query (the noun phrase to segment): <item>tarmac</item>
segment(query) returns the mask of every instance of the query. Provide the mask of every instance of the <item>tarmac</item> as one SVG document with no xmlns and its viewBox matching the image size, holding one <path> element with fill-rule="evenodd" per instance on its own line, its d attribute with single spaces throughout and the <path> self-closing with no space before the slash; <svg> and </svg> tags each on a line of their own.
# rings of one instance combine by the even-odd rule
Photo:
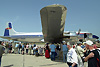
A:
<svg viewBox="0 0 100 67">
<path fill-rule="evenodd" d="M 67 63 L 64 63 L 60 60 L 51 61 L 50 59 L 46 59 L 45 56 L 39 56 L 37 57 L 32 55 L 28 55 L 14 54 L 4 54 L 2 57 L 1 67 L 68 67 Z"/>
<path fill-rule="evenodd" d="M 45 56 L 40 56 L 36 57 L 35 55 L 29 55 L 23 54 L 25 55 L 19 54 L 3 54 L 2 58 L 1 67 L 68 67 L 67 63 L 63 63 L 63 61 L 62 60 L 58 60 L 62 58 L 57 59 L 57 57 L 55 61 L 51 61 L 51 59 L 46 59 Z M 44 47 L 44 45 L 38 45 L 40 44 L 36 45 L 38 46 L 41 47 L 39 46 Z M 86 66 L 87 64 L 87 63 L 83 64 L 86 65 L 83 67 L 88 67 Z"/>
</svg>

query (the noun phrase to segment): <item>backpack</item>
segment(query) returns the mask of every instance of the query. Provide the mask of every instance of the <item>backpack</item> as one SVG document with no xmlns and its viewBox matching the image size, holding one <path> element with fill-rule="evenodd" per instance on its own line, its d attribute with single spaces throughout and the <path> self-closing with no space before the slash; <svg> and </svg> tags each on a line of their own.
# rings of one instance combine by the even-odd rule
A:
<svg viewBox="0 0 100 67">
<path fill-rule="evenodd" d="M 96 49 L 96 50 L 98 54 L 96 54 L 97 66 L 98 67 L 100 67 L 100 50 Z M 93 52 L 94 54 L 96 53 L 94 52 Z"/>
<path fill-rule="evenodd" d="M 97 50 L 99 54 L 98 58 L 97 56 L 97 60 L 98 64 L 97 62 L 98 67 L 100 67 L 100 50 L 97 49 Z"/>
<path fill-rule="evenodd" d="M 100 50 L 98 48 L 97 50 L 99 54 L 100 57 Z"/>
<path fill-rule="evenodd" d="M 20 43 L 18 47 L 21 48 L 22 48 L 21 44 Z"/>
</svg>

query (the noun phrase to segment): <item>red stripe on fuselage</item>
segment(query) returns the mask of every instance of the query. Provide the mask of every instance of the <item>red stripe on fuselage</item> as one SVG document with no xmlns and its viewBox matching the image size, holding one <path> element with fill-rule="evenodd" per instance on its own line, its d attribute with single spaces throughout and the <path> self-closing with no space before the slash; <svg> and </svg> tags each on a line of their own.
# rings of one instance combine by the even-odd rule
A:
<svg viewBox="0 0 100 67">
<path fill-rule="evenodd" d="M 79 34 L 83 34 L 85 33 L 81 33 Z M 91 33 L 87 33 L 85 34 L 89 34 Z M 77 34 L 78 34 L 78 33 L 77 32 Z"/>
<path fill-rule="evenodd" d="M 8 30 L 12 28 L 6 28 Z"/>
</svg>

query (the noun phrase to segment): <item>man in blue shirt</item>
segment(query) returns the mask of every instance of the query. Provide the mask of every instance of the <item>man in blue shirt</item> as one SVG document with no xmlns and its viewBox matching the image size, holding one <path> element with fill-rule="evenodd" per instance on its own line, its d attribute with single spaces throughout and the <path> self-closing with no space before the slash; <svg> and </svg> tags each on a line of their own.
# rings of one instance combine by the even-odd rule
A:
<svg viewBox="0 0 100 67">
<path fill-rule="evenodd" d="M 66 62 L 67 60 L 67 51 L 68 53 L 67 43 L 65 43 L 64 45 L 63 43 L 62 49 L 63 47 L 62 51 L 63 49 L 63 62 Z"/>
<path fill-rule="evenodd" d="M 55 59 L 55 58 L 56 46 L 55 47 L 54 43 L 51 43 L 50 47 L 51 55 L 51 60 L 54 61 Z"/>
</svg>

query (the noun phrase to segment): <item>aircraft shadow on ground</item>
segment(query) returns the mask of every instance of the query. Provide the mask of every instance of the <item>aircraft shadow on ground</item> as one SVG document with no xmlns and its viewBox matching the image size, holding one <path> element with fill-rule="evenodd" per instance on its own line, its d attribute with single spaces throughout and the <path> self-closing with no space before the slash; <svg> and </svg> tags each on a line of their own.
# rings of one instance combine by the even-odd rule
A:
<svg viewBox="0 0 100 67">
<path fill-rule="evenodd" d="M 11 67 L 15 65 L 12 64 L 7 66 L 2 66 L 5 67 Z"/>
<path fill-rule="evenodd" d="M 30 67 L 34 67 L 32 66 L 27 66 Z"/>
<path fill-rule="evenodd" d="M 52 62 L 62 62 L 60 63 L 54 63 L 50 64 L 40 65 L 41 66 L 50 66 L 62 64 L 64 62 L 60 59 L 56 58 L 56 60 Z M 49 59 L 51 58 L 46 58 Z"/>
<path fill-rule="evenodd" d="M 61 63 L 52 63 L 52 64 L 40 65 L 41 66 L 49 66 L 56 65 L 63 64 Z"/>
<path fill-rule="evenodd" d="M 57 59 L 53 62 L 64 62 L 61 60 Z"/>
</svg>

